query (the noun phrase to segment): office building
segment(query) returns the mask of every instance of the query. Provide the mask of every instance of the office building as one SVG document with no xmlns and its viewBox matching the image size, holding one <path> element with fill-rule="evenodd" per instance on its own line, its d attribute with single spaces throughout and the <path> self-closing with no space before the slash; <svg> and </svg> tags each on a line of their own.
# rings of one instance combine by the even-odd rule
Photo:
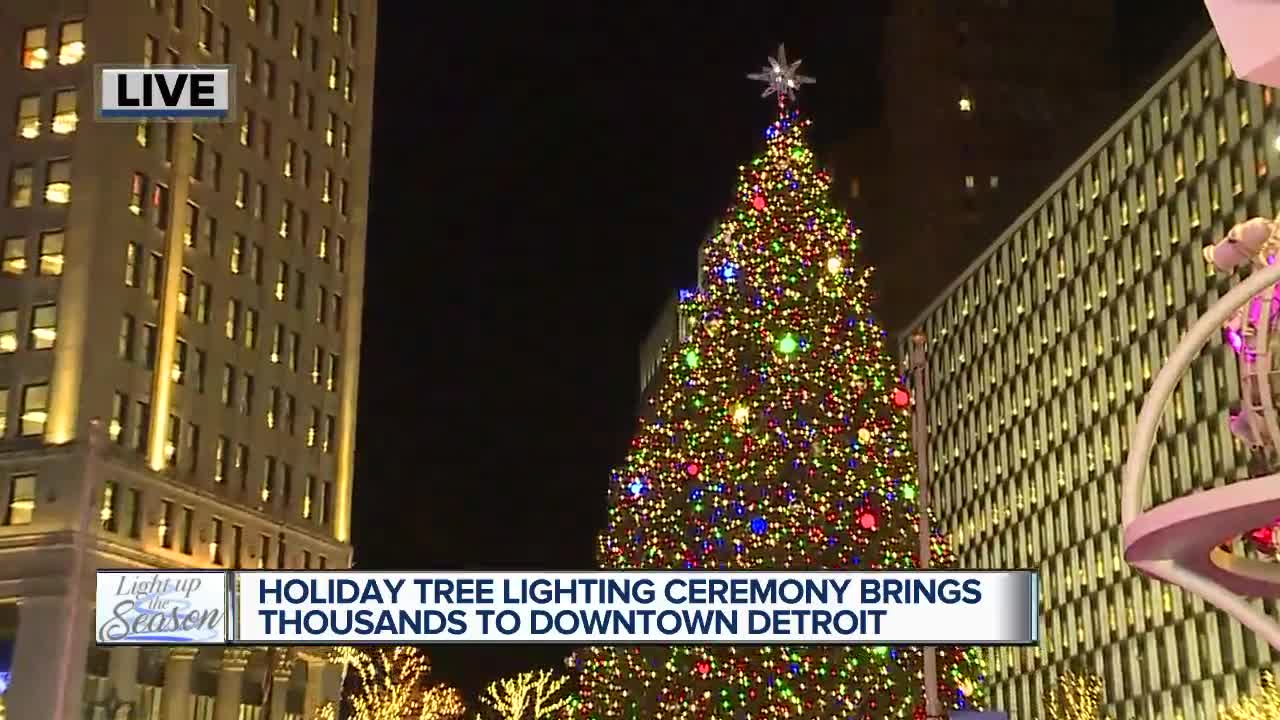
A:
<svg viewBox="0 0 1280 720">
<path fill-rule="evenodd" d="M 307 717 L 333 692 L 333 674 L 319 654 L 245 649 L 102 648 L 93 643 L 92 593 L 96 568 L 344 568 L 350 561 L 352 466 L 363 284 L 376 0 L 96 0 L 62 3 L 10 0 L 0 5 L 0 173 L 4 173 L 0 221 L 0 656 L 10 680 L 2 701 L 11 720 L 107 718 L 119 702 L 147 720 L 271 720 Z M 93 66 L 98 63 L 215 63 L 235 65 L 236 115 L 229 123 L 109 123 L 94 121 Z"/>
<path fill-rule="evenodd" d="M 853 132 L 848 140 L 826 154 L 835 171 L 837 195 L 845 201 L 852 219 L 865 231 L 864 257 L 877 268 L 878 315 L 889 329 L 899 329 L 1026 206 L 1122 108 L 1123 86 L 1129 79 L 1114 71 L 1111 49 L 1116 25 L 1112 0 L 1082 0 L 1070 3 L 1008 2 L 1004 0 L 893 0 L 885 21 L 881 55 L 882 107 L 879 126 Z"/>
<path fill-rule="evenodd" d="M 1201 250 L 1246 217 L 1275 215 L 1280 206 L 1278 135 L 1280 122 L 1273 91 L 1237 80 L 1212 33 L 1181 59 L 1018 218 L 909 328 L 923 330 L 929 341 L 929 448 L 935 511 L 963 566 L 977 568 L 1038 568 L 1042 573 L 1042 640 L 1038 648 L 996 648 L 988 653 L 992 704 L 1018 718 L 1041 717 L 1040 700 L 1063 669 L 1095 671 L 1106 685 L 1105 716 L 1213 720 L 1219 707 L 1258 686 L 1259 673 L 1280 661 L 1263 641 L 1188 593 L 1134 572 L 1123 560 L 1119 511 L 1120 476 L 1136 416 L 1152 378 L 1191 322 L 1232 284 L 1204 261 Z M 1249 455 L 1227 428 L 1228 411 L 1239 395 L 1234 356 L 1219 340 L 1205 348 L 1167 411 L 1152 462 L 1150 505 L 1244 476 Z M 909 332 L 900 339 L 905 359 Z"/>
</svg>

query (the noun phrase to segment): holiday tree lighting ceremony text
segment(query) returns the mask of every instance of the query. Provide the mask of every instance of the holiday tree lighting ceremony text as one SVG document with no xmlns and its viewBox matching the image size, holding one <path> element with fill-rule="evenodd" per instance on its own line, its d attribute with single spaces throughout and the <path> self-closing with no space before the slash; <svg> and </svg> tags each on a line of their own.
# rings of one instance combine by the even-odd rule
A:
<svg viewBox="0 0 1280 720">
<path fill-rule="evenodd" d="M 429 642 L 472 643 L 559 643 L 762 644 L 987 645 L 1036 643 L 1039 620 L 1037 576 L 1030 571 L 846 572 L 357 572 L 237 571 L 235 642 L 262 644 L 387 644 Z"/>
</svg>

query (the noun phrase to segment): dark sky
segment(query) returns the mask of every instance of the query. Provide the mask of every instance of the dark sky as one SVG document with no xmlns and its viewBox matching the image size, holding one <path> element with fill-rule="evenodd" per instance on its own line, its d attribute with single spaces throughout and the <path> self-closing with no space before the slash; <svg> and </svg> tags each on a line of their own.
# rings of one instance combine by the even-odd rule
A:
<svg viewBox="0 0 1280 720">
<path fill-rule="evenodd" d="M 694 249 L 731 194 L 738 164 L 748 162 L 775 110 L 745 74 L 759 69 L 781 40 L 819 82 L 801 98 L 819 150 L 855 127 L 878 123 L 878 41 L 885 0 L 791 3 L 786 14 L 763 2 L 646 2 L 428 3 L 381 0 L 379 27 L 368 261 L 361 377 L 354 539 L 358 566 L 368 569 L 526 568 L 565 569 L 592 567 L 595 532 L 603 520 L 609 470 L 620 459 L 633 428 L 638 383 L 637 350 L 664 298 L 693 278 Z M 432 647 L 438 676 L 461 685 L 470 697 L 487 678 L 560 660 L 566 649 Z M 1139 40 L 1126 46 L 1139 67 L 1164 50 L 1189 14 L 1165 9 L 1195 2 L 1123 0 L 1129 25 L 1144 24 Z M 1174 16 L 1151 27 L 1150 17 Z"/>
</svg>

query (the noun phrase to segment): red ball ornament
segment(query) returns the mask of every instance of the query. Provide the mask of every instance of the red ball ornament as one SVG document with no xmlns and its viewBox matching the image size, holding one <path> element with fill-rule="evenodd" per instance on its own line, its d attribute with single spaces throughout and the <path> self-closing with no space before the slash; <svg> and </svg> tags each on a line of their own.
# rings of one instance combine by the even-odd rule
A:
<svg viewBox="0 0 1280 720">
<path fill-rule="evenodd" d="M 894 388 L 892 395 L 892 401 L 895 406 L 899 408 L 906 408 L 910 403 L 910 394 L 904 388 Z"/>
<path fill-rule="evenodd" d="M 699 464 L 696 462 L 689 462 L 686 467 L 686 472 L 691 476 L 697 476 L 700 472 L 701 469 Z"/>
<path fill-rule="evenodd" d="M 708 661 L 704 660 L 700 661 L 696 664 L 696 669 L 699 674 L 706 676 L 711 671 L 711 665 Z"/>
<path fill-rule="evenodd" d="M 752 205 L 755 210 L 760 211 L 764 210 L 766 206 L 766 200 L 763 195 L 756 195 L 752 200 Z"/>
<path fill-rule="evenodd" d="M 859 518 L 859 523 L 862 528 L 869 530 L 875 530 L 877 526 L 877 519 L 875 515 L 869 512 L 864 512 Z"/>
</svg>

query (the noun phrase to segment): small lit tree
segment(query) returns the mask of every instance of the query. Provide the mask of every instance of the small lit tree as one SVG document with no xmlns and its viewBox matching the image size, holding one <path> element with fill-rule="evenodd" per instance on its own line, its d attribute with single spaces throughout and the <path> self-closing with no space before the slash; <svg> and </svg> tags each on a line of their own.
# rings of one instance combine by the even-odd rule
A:
<svg viewBox="0 0 1280 720">
<path fill-rule="evenodd" d="M 463 716 L 466 708 L 457 690 L 449 686 L 429 683 L 430 662 L 423 653 L 410 646 L 398 646 L 390 648 L 375 648 L 368 650 L 347 647 L 335 649 L 333 659 L 344 664 L 356 673 L 357 683 L 354 692 L 349 696 L 354 720 L 450 720 Z"/>
<path fill-rule="evenodd" d="M 566 710 L 571 704 L 571 697 L 562 691 L 569 678 L 565 676 L 557 676 L 547 670 L 521 673 L 514 677 L 501 679 L 489 684 L 482 695 L 481 700 L 492 716 L 504 720 L 543 720 L 563 717 Z"/>
<path fill-rule="evenodd" d="M 1220 720 L 1280 720 L 1280 688 L 1277 687 L 1274 675 L 1269 672 L 1264 672 L 1262 678 L 1262 688 L 1258 693 L 1242 699 L 1235 704 L 1227 708 L 1220 708 L 1219 713 Z"/>
<path fill-rule="evenodd" d="M 1102 703 L 1103 689 L 1101 680 L 1098 676 L 1090 674 L 1078 674 L 1068 671 L 1061 675 L 1045 700 L 1045 710 L 1050 720 L 1096 720 Z"/>
</svg>

